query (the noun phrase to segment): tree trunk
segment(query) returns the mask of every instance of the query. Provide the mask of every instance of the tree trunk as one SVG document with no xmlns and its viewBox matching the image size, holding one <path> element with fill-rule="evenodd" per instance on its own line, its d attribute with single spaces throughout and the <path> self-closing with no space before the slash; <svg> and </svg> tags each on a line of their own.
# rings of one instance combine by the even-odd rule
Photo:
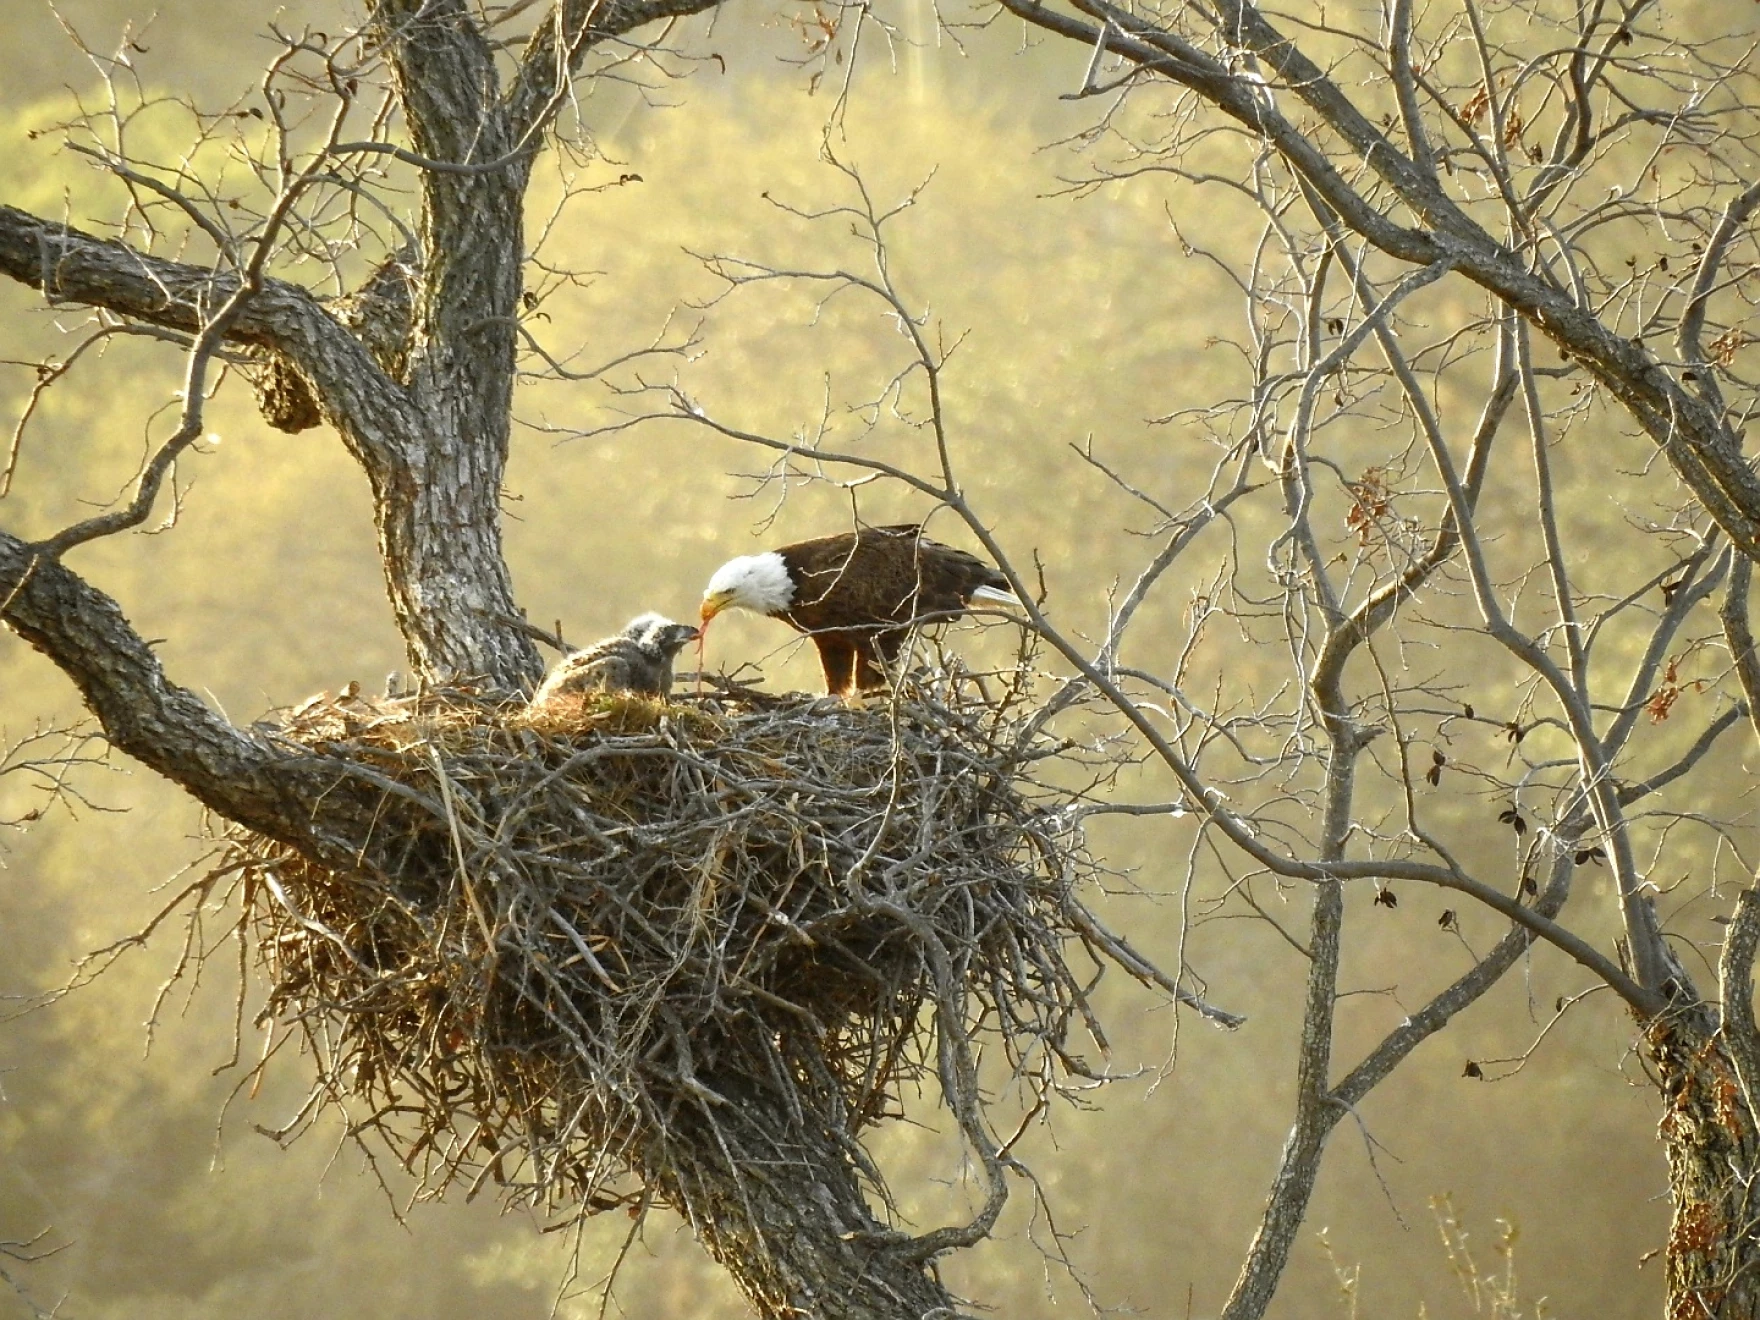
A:
<svg viewBox="0 0 1760 1320">
<path fill-rule="evenodd" d="M 955 1300 L 936 1276 L 917 1240 L 886 1228 L 869 1210 L 850 1154 L 855 1143 L 749 1078 L 722 1075 L 707 1084 L 730 1104 L 694 1103 L 648 1152 L 651 1183 L 689 1218 L 706 1249 L 730 1274 L 762 1320 L 940 1320 L 958 1315 Z"/>
<path fill-rule="evenodd" d="M 1673 1217 L 1666 1247 L 1668 1295 L 1667 1320 L 1754 1320 L 1760 1313 L 1760 1133 L 1756 1105 L 1760 1075 L 1760 1037 L 1754 1022 L 1752 965 L 1760 935 L 1760 889 L 1751 888 L 1740 894 L 1718 967 L 1724 1008 L 1719 1022 L 1698 1004 L 1662 1014 L 1648 1025 L 1645 1035 L 1667 1105 L 1659 1129 L 1667 1152 Z"/>
<path fill-rule="evenodd" d="M 1659 1130 L 1667 1151 L 1673 1217 L 1667 1241 L 1668 1320 L 1752 1320 L 1760 1315 L 1760 1201 L 1754 1180 L 1760 1164 L 1754 1109 L 1722 1032 L 1704 1033 L 1661 1019 L 1646 1034 L 1667 1103 Z"/>
</svg>

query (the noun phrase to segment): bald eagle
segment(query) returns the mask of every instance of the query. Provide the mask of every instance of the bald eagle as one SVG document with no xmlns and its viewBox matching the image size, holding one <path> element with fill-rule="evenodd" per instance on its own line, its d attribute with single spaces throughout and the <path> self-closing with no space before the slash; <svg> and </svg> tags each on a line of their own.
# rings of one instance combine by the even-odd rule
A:
<svg viewBox="0 0 1760 1320">
<path fill-rule="evenodd" d="M 819 653 L 828 692 L 847 697 L 884 684 L 886 666 L 896 660 L 912 624 L 956 617 L 977 601 L 1019 604 L 1005 577 L 976 556 L 923 537 L 920 524 L 873 527 L 814 539 L 731 560 L 713 574 L 700 607 L 703 628 L 723 609 L 741 608 L 780 619 L 811 637 Z"/>
<path fill-rule="evenodd" d="M 674 659 L 685 644 L 696 639 L 700 630 L 692 625 L 676 623 L 656 613 L 646 613 L 632 620 L 622 631 L 567 655 L 557 662 L 531 699 L 534 707 L 563 695 L 602 691 L 625 691 L 664 696 L 672 689 Z"/>
</svg>

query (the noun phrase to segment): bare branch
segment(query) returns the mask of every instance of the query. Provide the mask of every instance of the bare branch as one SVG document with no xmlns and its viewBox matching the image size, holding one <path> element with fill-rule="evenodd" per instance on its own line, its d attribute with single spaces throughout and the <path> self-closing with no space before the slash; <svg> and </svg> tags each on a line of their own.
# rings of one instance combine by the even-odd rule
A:
<svg viewBox="0 0 1760 1320">
<path fill-rule="evenodd" d="M 236 305 L 208 352 L 220 342 L 264 347 L 290 357 L 337 415 L 351 418 L 345 436 L 374 447 L 368 455 L 375 463 L 391 465 L 399 456 L 379 438 L 404 434 L 408 404 L 360 344 L 304 290 L 268 276 L 248 298 L 239 300 L 241 282 L 235 274 L 167 261 L 0 204 L 0 273 L 43 292 L 49 302 L 78 302 L 161 327 L 200 336 L 212 319 L 207 310 Z"/>
<path fill-rule="evenodd" d="M 194 693 L 170 683 L 149 645 L 131 628 L 115 603 L 59 563 L 0 531 L 0 619 L 65 671 L 114 746 L 170 779 L 221 814 L 321 855 L 355 855 L 366 820 L 349 818 L 345 796 L 320 813 L 316 805 L 332 785 L 331 777 L 311 766 L 302 766 L 219 718 Z"/>
</svg>

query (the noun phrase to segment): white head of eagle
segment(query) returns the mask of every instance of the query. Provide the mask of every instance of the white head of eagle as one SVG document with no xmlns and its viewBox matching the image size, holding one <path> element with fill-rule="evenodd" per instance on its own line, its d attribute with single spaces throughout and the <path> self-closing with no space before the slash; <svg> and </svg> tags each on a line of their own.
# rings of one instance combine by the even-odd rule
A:
<svg viewBox="0 0 1760 1320">
<path fill-rule="evenodd" d="M 702 606 L 702 616 L 705 622 L 724 609 L 733 608 L 745 609 L 763 615 L 773 615 L 785 610 L 793 603 L 796 589 L 787 564 L 780 552 L 772 551 L 737 557 L 723 564 L 712 576 L 705 590 Z"/>
</svg>

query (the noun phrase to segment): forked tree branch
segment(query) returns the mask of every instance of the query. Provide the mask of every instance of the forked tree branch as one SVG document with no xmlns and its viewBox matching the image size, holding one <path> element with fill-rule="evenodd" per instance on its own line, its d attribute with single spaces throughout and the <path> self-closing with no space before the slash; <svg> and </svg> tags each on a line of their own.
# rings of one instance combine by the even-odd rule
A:
<svg viewBox="0 0 1760 1320">
<path fill-rule="evenodd" d="M 1513 923 L 1494 947 L 1470 969 L 1405 1020 L 1325 1094 L 1298 1100 L 1296 1121 L 1282 1153 L 1279 1168 L 1258 1229 L 1223 1313 L 1224 1320 L 1254 1320 L 1263 1315 L 1275 1294 L 1319 1171 L 1325 1141 L 1333 1128 L 1418 1047 L 1491 990 L 1537 938 L 1531 928 Z M 1546 885 L 1535 901 L 1534 912 L 1550 921 L 1558 915 L 1569 896 L 1572 860 L 1569 848 L 1576 844 L 1579 832 L 1565 835 Z M 1304 1032 L 1302 1049 L 1305 1067 L 1309 1036 Z"/>
<path fill-rule="evenodd" d="M 1037 0 L 1001 0 L 1005 8 L 1027 22 L 1090 48 L 1110 22 L 1107 48 L 1148 72 L 1190 89 L 1272 148 L 1350 229 L 1380 251 L 1404 262 L 1429 266 L 1445 261 L 1537 327 L 1565 357 L 1584 366 L 1639 423 L 1715 520 L 1747 556 L 1760 559 L 1760 477 L 1743 457 L 1739 440 L 1709 397 L 1685 387 L 1640 343 L 1609 328 L 1569 290 L 1534 273 L 1533 265 L 1485 231 L 1356 107 L 1332 79 L 1247 0 L 1221 0 L 1215 8 L 1216 34 L 1226 46 L 1248 52 L 1275 74 L 1275 88 L 1291 91 L 1345 147 L 1429 227 L 1413 228 L 1373 201 L 1367 189 L 1344 177 L 1316 136 L 1278 110 L 1271 84 L 1243 68 L 1230 67 L 1165 27 L 1100 0 L 1071 0 L 1092 22 L 1060 12 Z M 1746 214 L 1744 193 L 1732 206 L 1732 213 Z"/>
<path fill-rule="evenodd" d="M 354 812 L 350 793 L 326 794 L 336 786 L 336 773 L 293 758 L 217 715 L 194 693 L 171 682 L 150 644 L 131 627 L 117 603 L 59 562 L 44 556 L 25 542 L 0 531 L 0 621 L 52 661 L 71 679 L 112 745 L 174 782 L 215 812 L 317 857 L 358 859 L 369 818 Z"/>
<path fill-rule="evenodd" d="M 543 131 L 565 102 L 571 80 L 591 51 L 651 22 L 684 17 L 717 8 L 724 0 L 559 0 L 531 40 L 506 100 L 510 120 L 523 143 Z"/>
<path fill-rule="evenodd" d="M 0 273 L 43 293 L 50 304 L 73 303 L 100 308 L 125 318 L 195 336 L 206 328 L 208 310 L 224 303 L 241 285 L 235 273 L 151 256 L 132 247 L 0 203 Z M 265 348 L 287 357 L 311 385 L 324 412 L 362 452 L 359 456 L 371 465 L 390 468 L 404 463 L 403 447 L 392 441 L 410 430 L 409 402 L 401 388 L 387 377 L 356 338 L 303 288 L 267 277 L 259 290 L 239 308 L 226 332 L 227 343 Z"/>
</svg>

